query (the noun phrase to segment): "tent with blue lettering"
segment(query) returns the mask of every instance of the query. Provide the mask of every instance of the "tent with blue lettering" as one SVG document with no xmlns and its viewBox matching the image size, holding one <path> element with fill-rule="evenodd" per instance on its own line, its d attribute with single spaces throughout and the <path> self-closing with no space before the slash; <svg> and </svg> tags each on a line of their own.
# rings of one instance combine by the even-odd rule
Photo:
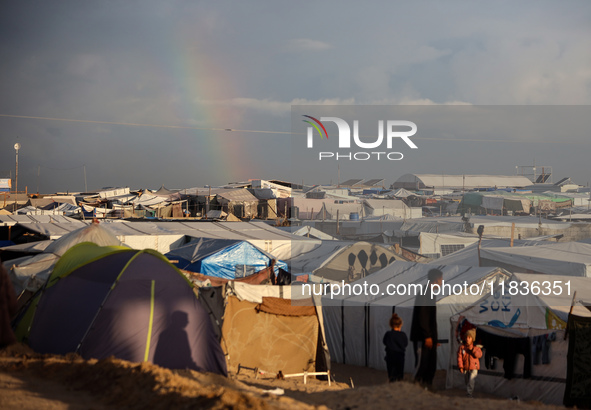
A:
<svg viewBox="0 0 591 410">
<path fill-rule="evenodd" d="M 449 338 L 451 353 L 457 352 L 462 330 L 475 325 L 478 329 L 476 342 L 483 344 L 483 356 L 475 390 L 507 397 L 518 397 L 523 400 L 534 400 L 552 404 L 562 404 L 567 384 L 567 358 L 569 354 L 569 341 L 564 338 L 572 303 L 572 314 L 581 317 L 591 317 L 591 312 L 582 305 L 591 303 L 591 278 L 559 275 L 516 273 L 501 286 L 497 286 L 494 292 L 479 300 L 470 307 L 452 316 Z M 531 349 L 530 357 L 525 354 L 513 354 L 508 358 L 497 358 L 494 367 L 486 357 L 487 343 L 492 339 L 497 346 L 488 345 L 490 359 L 499 344 L 509 350 L 523 341 L 527 342 Z M 457 360 L 454 354 L 450 354 L 446 385 L 451 388 L 464 386 L 464 377 L 457 369 Z M 506 360 L 510 360 L 513 365 L 505 366 Z"/>
<path fill-rule="evenodd" d="M 264 269 L 269 266 L 272 256 L 248 242 L 243 240 L 200 238 L 164 254 L 177 268 L 210 276 L 231 280 L 251 275 Z M 278 268 L 288 271 L 287 264 L 281 261 L 277 261 L 275 267 L 275 273 L 278 274 Z"/>
<path fill-rule="evenodd" d="M 437 297 L 437 316 L 439 343 L 437 369 L 447 369 L 450 353 L 448 336 L 451 316 L 471 306 L 481 298 L 480 292 L 490 292 L 490 285 L 506 279 L 511 275 L 501 268 L 487 267 L 475 267 L 452 265 L 441 265 L 437 266 L 396 260 L 381 270 L 349 284 L 341 289 L 351 289 L 336 295 L 326 294 L 322 298 L 326 334 L 332 360 L 337 362 L 385 370 L 383 336 L 389 329 L 388 322 L 394 310 L 403 320 L 402 330 L 409 337 L 415 299 L 415 293 L 409 289 L 418 285 L 426 286 L 428 271 L 433 268 L 442 270 L 444 282 L 449 285 L 474 285 L 477 295 L 451 295 L 447 288 L 444 294 Z M 415 367 L 412 345 L 408 346 L 405 361 L 405 372 L 412 372 Z M 393 288 L 397 294 L 387 294 Z"/>
<path fill-rule="evenodd" d="M 208 314 L 197 299 L 190 283 L 181 272 L 172 265 L 158 252 L 151 250 L 135 250 L 119 246 L 101 246 L 91 243 L 81 243 L 71 248 L 60 258 L 43 288 L 36 294 L 17 323 L 16 333 L 19 340 L 29 344 L 35 352 L 57 354 L 77 353 L 86 359 L 102 359 L 112 356 L 121 359 L 136 362 L 148 361 L 169 369 L 190 369 L 227 375 L 225 356 L 216 337 Z"/>
</svg>

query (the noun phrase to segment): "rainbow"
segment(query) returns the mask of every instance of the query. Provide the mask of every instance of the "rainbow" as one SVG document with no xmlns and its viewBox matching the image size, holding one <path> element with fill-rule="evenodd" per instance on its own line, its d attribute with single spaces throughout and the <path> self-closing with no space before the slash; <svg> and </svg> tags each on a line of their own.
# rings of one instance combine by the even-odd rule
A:
<svg viewBox="0 0 591 410">
<path fill-rule="evenodd" d="M 227 69 L 222 57 L 214 52 L 207 51 L 207 46 L 200 43 L 199 36 L 194 27 L 171 28 L 175 46 L 171 48 L 168 55 L 158 62 L 164 78 L 173 80 L 166 85 L 170 88 L 171 98 L 167 108 L 169 117 L 174 118 L 176 123 L 184 123 L 189 122 L 207 128 L 230 129 L 239 128 L 245 114 L 243 110 L 226 102 L 241 95 Z M 198 182 L 218 185 L 250 178 L 257 178 L 260 171 L 255 161 L 245 160 L 244 156 L 248 149 L 248 137 L 240 133 L 217 131 L 182 131 L 180 140 L 188 156 L 202 159 L 197 169 L 203 168 L 216 169 L 216 179 Z M 184 35 L 186 30 L 192 30 L 191 35 Z"/>
</svg>

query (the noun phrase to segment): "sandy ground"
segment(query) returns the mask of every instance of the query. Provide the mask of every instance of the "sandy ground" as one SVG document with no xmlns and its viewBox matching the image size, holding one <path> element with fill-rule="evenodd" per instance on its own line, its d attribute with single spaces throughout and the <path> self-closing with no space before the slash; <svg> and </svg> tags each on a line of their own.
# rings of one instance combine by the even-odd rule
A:
<svg viewBox="0 0 591 410">
<path fill-rule="evenodd" d="M 75 355 L 60 356 L 35 354 L 24 345 L 14 345 L 0 352 L 0 409 L 53 409 L 94 409 L 98 410 L 118 408 L 131 409 L 313 409 L 357 409 L 374 408 L 449 409 L 464 405 L 472 409 L 496 410 L 500 407 L 531 409 L 537 408 L 556 409 L 561 407 L 512 401 L 476 393 L 476 399 L 467 399 L 461 390 L 443 390 L 445 372 L 438 373 L 434 384 L 435 392 L 426 391 L 411 381 L 387 384 L 385 372 L 362 367 L 333 364 L 333 372 L 336 382 L 329 387 L 328 382 L 309 378 L 305 385 L 302 378 L 278 380 L 272 375 L 255 375 L 253 371 L 243 370 L 236 376 L 234 370 L 230 378 L 190 371 L 172 371 L 147 363 L 133 363 L 115 359 L 86 361 Z M 274 392 L 284 392 L 277 396 Z"/>
</svg>

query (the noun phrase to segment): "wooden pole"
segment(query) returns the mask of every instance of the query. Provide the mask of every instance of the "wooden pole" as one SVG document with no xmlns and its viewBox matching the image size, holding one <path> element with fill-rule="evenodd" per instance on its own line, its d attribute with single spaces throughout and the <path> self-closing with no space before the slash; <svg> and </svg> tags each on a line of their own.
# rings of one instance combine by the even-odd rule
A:
<svg viewBox="0 0 591 410">
<path fill-rule="evenodd" d="M 515 228 L 515 224 L 513 221 L 511 229 L 511 236 L 510 247 L 513 247 L 514 243 L 514 234 Z"/>
<path fill-rule="evenodd" d="M 569 312 L 567 319 L 567 324 L 565 329 L 564 340 L 566 340 L 568 333 L 568 324 L 570 320 L 570 317 L 572 313 L 576 299 L 575 300 L 577 291 L 576 293 L 576 290 L 573 295 Z"/>
<path fill-rule="evenodd" d="M 482 239 L 480 236 L 478 243 L 478 266 L 481 267 L 481 257 L 480 253 L 481 245 L 481 239 Z"/>
</svg>

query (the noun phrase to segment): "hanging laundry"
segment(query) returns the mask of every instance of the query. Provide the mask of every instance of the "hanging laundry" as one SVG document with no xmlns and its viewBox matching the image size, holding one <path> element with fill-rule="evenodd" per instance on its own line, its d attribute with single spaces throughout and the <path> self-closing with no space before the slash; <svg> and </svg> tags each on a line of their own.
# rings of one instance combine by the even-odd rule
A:
<svg viewBox="0 0 591 410">
<path fill-rule="evenodd" d="M 541 358 L 542 364 L 550 364 L 550 354 L 549 356 L 550 344 L 551 342 L 556 340 L 556 332 L 551 332 L 553 333 L 536 336 L 532 338 L 532 342 L 534 347 L 533 356 L 533 364 L 536 365 L 540 364 L 540 354 Z"/>
<path fill-rule="evenodd" d="M 490 368 L 494 356 L 495 357 L 503 360 L 504 377 L 508 379 L 515 377 L 515 365 L 518 354 L 522 354 L 524 358 L 523 378 L 531 378 L 531 342 L 529 337 L 517 338 L 500 336 L 489 333 L 477 327 L 477 334 L 476 339 L 479 340 L 485 349 L 485 367 Z"/>
</svg>

